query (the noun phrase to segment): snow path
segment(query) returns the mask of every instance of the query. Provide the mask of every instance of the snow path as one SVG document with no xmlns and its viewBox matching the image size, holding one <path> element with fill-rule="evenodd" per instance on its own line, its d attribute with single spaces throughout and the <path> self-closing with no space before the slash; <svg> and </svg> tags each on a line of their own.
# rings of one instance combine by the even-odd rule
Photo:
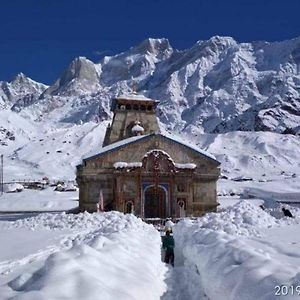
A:
<svg viewBox="0 0 300 300">
<path fill-rule="evenodd" d="M 88 218 L 83 222 L 89 226 L 82 228 L 77 228 L 75 232 L 69 229 L 69 221 L 64 220 L 63 224 L 59 224 L 58 216 L 64 219 L 71 217 L 74 223 L 74 216 L 57 214 L 40 214 L 34 215 L 29 219 L 23 219 L 27 214 L 17 215 L 4 215 L 0 233 L 0 240 L 9 241 L 9 246 L 0 248 L 0 291 L 2 286 L 2 291 L 8 295 L 10 294 L 7 284 L 16 291 L 20 290 L 22 295 L 23 285 L 18 282 L 23 282 L 34 276 L 49 266 L 49 257 L 56 257 L 65 253 L 71 253 L 72 259 L 77 260 L 77 254 L 73 257 L 72 252 L 72 248 L 80 250 L 82 246 L 87 245 L 94 247 L 95 241 L 95 237 L 106 236 L 118 236 L 118 240 L 123 234 L 118 227 L 113 227 L 115 220 L 107 220 L 105 227 L 98 228 L 93 222 L 93 218 Z M 166 285 L 166 292 L 159 298 L 162 300 L 180 300 L 184 299 L 199 300 L 206 300 L 208 299 L 204 294 L 200 285 L 198 275 L 188 267 L 183 266 L 178 264 L 175 268 L 168 266 L 164 276 L 161 277 L 161 284 Z M 131 256 L 139 258 L 143 256 L 143 252 L 134 240 L 134 247 L 128 246 L 131 244 L 126 241 L 126 248 L 122 248 L 122 255 L 130 249 Z M 150 241 L 153 248 L 160 248 L 160 239 Z M 152 261 L 156 261 L 155 255 L 152 251 L 152 258 L 148 257 L 146 263 Z M 111 259 L 119 261 L 118 257 L 114 255 Z M 110 267 L 120 269 L 119 265 L 116 267 Z M 107 268 L 106 262 L 103 267 Z M 7 223 L 7 219 L 12 221 Z M 123 237 L 127 239 L 127 234 Z M 12 234 L 13 239 L 9 238 Z M 14 249 L 12 253 L 10 249 Z"/>
<path fill-rule="evenodd" d="M 181 266 L 176 266 L 173 268 L 168 266 L 168 272 L 167 272 L 165 281 L 167 285 L 167 290 L 165 294 L 161 298 L 161 300 L 182 300 L 186 299 L 193 300 L 208 300 L 203 291 L 201 286 L 199 284 L 199 279 L 194 277 L 189 267 Z"/>
<path fill-rule="evenodd" d="M 166 265 L 168 269 L 165 275 L 165 282 L 167 286 L 167 290 L 159 300 L 183 300 L 187 299 L 192 300 L 208 300 L 202 288 L 201 284 L 199 284 L 199 273 L 195 272 L 195 270 L 189 266 L 182 265 L 181 252 L 183 251 L 179 247 L 175 247 L 175 256 L 174 267 L 170 267 L 172 266 L 167 264 Z M 161 248 L 161 258 L 164 262 L 165 251 Z"/>
<path fill-rule="evenodd" d="M 61 213 L 41 213 L 24 219 L 25 214 L 0 216 L 0 300 L 16 299 L 25 300 L 71 299 L 76 300 L 116 299 L 175 300 L 274 299 L 274 286 L 284 283 L 297 284 L 300 277 L 300 259 L 299 248 L 300 210 L 294 209 L 295 219 L 277 219 L 249 201 L 240 202 L 217 213 L 208 214 L 196 220 L 186 219 L 176 224 L 173 228 L 175 243 L 175 268 L 161 262 L 161 238 L 159 232 L 152 226 L 133 216 L 115 212 L 96 214 L 81 213 L 76 215 Z"/>
</svg>

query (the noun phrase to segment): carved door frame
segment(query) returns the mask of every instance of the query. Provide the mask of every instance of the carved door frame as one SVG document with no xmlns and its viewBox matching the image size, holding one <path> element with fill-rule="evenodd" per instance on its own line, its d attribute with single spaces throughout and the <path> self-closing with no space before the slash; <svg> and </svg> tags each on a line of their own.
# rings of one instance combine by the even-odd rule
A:
<svg viewBox="0 0 300 300">
<path fill-rule="evenodd" d="M 170 194 L 169 183 L 159 183 L 157 186 L 157 187 L 162 189 L 165 193 L 165 202 L 166 212 L 165 210 L 166 217 L 170 216 Z M 147 183 L 146 182 L 142 183 L 141 189 L 142 189 L 141 195 L 142 193 L 141 205 L 142 211 L 141 213 L 142 217 L 145 217 L 145 200 L 146 191 L 150 188 L 155 187 L 156 185 L 152 183 Z"/>
</svg>

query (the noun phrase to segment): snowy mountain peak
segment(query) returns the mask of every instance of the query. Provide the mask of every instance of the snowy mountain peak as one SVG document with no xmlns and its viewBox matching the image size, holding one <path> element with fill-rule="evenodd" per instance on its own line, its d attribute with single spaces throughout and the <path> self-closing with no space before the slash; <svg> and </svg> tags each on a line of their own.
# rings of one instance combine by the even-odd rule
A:
<svg viewBox="0 0 300 300">
<path fill-rule="evenodd" d="M 128 85 L 126 81 L 130 84 L 133 77 L 136 82 L 141 82 L 140 86 L 150 78 L 155 70 L 157 64 L 169 58 L 172 54 L 173 50 L 167 39 L 152 39 L 150 38 L 145 40 L 138 45 L 129 49 L 129 50 L 114 56 L 105 58 L 101 63 L 101 70 L 100 81 L 102 86 L 108 86 L 112 88 L 116 94 L 121 91 L 128 89 Z"/>
<path fill-rule="evenodd" d="M 68 67 L 63 73 L 61 77 L 51 86 L 45 91 L 44 95 L 56 95 L 69 96 L 78 95 L 82 93 L 89 93 L 94 91 L 99 88 L 99 80 L 95 65 L 94 63 L 89 60 L 85 57 L 78 57 L 73 60 Z"/>
<path fill-rule="evenodd" d="M 170 44 L 168 39 L 164 38 L 160 39 L 148 38 L 141 42 L 135 49 L 139 51 L 140 52 L 147 53 L 147 52 L 151 53 L 156 54 L 159 52 L 172 51 L 172 48 Z"/>
<path fill-rule="evenodd" d="M 75 58 L 53 85 L 44 92 L 40 93 L 37 101 L 37 93 L 46 87 L 35 88 L 33 92 L 29 87 L 36 86 L 23 74 L 18 74 L 12 82 L 0 82 L 0 105 L 9 100 L 14 102 L 21 98 L 17 111 L 26 106 L 28 114 L 45 115 L 58 109 L 61 115 L 59 119 L 77 123 L 97 119 L 103 120 L 109 116 L 109 100 L 119 94 L 128 93 L 131 89 L 133 79 L 137 87 L 138 92 L 148 97 L 161 100 L 158 109 L 160 120 L 170 129 L 196 134 L 201 132 L 218 133 L 238 130 L 247 131 L 275 131 L 281 133 L 298 133 L 300 121 L 300 38 L 279 42 L 270 43 L 266 42 L 240 43 L 230 37 L 214 36 L 207 40 L 199 41 L 189 49 L 179 51 L 173 49 L 166 38 L 158 39 L 149 38 L 126 51 L 116 55 L 104 58 L 100 63 L 96 64 L 84 57 Z M 26 101 L 22 98 L 26 95 Z"/>
<path fill-rule="evenodd" d="M 0 82 L 0 108 L 6 108 L 14 106 L 14 104 L 24 97 L 37 98 L 41 95 L 40 94 L 49 86 L 37 82 L 31 79 L 24 74 L 20 73 L 15 76 L 8 82 L 4 81 Z"/>
<path fill-rule="evenodd" d="M 226 36 L 219 36 L 217 35 L 212 37 L 206 42 L 211 43 L 220 44 L 228 46 L 232 46 L 237 44 L 237 42 L 232 37 Z"/>
<path fill-rule="evenodd" d="M 24 81 L 25 81 L 29 78 L 23 73 L 21 72 L 19 73 L 10 80 L 10 83 L 17 81 L 21 82 Z"/>
<path fill-rule="evenodd" d="M 16 86 L 21 86 L 21 84 L 23 89 L 25 89 L 26 86 L 37 86 L 45 88 L 49 87 L 47 85 L 37 82 L 33 80 L 24 74 L 25 73 L 20 72 L 11 79 L 8 83 L 9 83 L 11 87 Z"/>
<path fill-rule="evenodd" d="M 73 60 L 60 79 L 60 83 L 61 85 L 66 84 L 73 80 L 74 79 L 85 80 L 94 82 L 98 80 L 95 67 L 93 62 L 92 62 L 85 57 L 78 57 Z"/>
</svg>

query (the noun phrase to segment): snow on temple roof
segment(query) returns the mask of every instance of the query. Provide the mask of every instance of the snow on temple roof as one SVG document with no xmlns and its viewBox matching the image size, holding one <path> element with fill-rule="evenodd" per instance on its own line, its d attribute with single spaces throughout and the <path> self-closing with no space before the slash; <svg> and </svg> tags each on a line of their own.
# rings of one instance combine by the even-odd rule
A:
<svg viewBox="0 0 300 300">
<path fill-rule="evenodd" d="M 175 163 L 175 167 L 177 167 L 179 169 L 194 169 L 198 166 L 196 164 L 192 163 Z"/>
<path fill-rule="evenodd" d="M 143 139 L 147 139 L 154 136 L 159 136 L 168 140 L 171 140 L 176 143 L 180 144 L 201 154 L 207 157 L 208 158 L 218 162 L 215 157 L 211 154 L 191 144 L 191 143 L 173 135 L 158 133 L 151 133 L 153 134 L 135 136 L 122 140 L 106 146 L 96 151 L 87 154 L 81 159 L 85 160 L 89 160 L 94 158 L 107 152 L 113 151 L 123 147 L 129 144 L 134 143 L 138 141 Z"/>
<path fill-rule="evenodd" d="M 142 167 L 142 162 L 133 162 L 129 163 L 125 162 L 115 162 L 117 163 L 113 163 L 115 164 L 113 165 L 115 169 L 124 168 L 135 168 Z"/>
<path fill-rule="evenodd" d="M 130 94 L 126 94 L 120 95 L 112 99 L 111 108 L 112 112 L 115 109 L 117 104 L 119 103 L 128 102 L 132 102 L 142 104 L 151 104 L 155 107 L 158 105 L 159 101 L 154 99 L 148 98 L 143 95 L 135 93 L 128 93 Z"/>
<path fill-rule="evenodd" d="M 155 153 L 156 153 L 155 156 L 159 153 L 161 153 L 168 157 L 168 159 L 172 161 L 174 163 L 173 159 L 170 156 L 166 151 L 159 149 L 152 149 L 150 150 L 145 154 L 143 158 L 145 158 L 149 156 L 150 154 Z"/>
<path fill-rule="evenodd" d="M 143 95 L 135 93 L 129 93 L 131 94 L 120 95 L 115 98 L 117 99 L 121 99 L 132 100 L 149 101 L 158 101 L 150 98 L 148 98 Z"/>
</svg>

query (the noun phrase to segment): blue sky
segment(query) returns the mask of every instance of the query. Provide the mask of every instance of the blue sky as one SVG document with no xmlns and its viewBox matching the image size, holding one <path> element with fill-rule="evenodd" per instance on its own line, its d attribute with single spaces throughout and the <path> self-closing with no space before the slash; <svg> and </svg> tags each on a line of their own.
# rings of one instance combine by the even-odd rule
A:
<svg viewBox="0 0 300 300">
<path fill-rule="evenodd" d="M 112 55 L 128 49 L 148 37 L 164 37 L 168 38 L 172 46 L 178 49 L 190 48 L 197 40 L 207 39 L 214 35 L 232 36 L 239 41 L 247 41 L 260 40 L 275 41 L 293 38 L 300 35 L 300 0 L 186 0 L 182 1 L 172 0 L 70 0 L 0 0 L 0 7 L 0 80 L 8 80 L 17 73 L 22 72 L 35 80 L 49 84 L 58 78 L 74 57 L 85 56 L 94 61 L 98 61 L 105 55 Z"/>
</svg>

